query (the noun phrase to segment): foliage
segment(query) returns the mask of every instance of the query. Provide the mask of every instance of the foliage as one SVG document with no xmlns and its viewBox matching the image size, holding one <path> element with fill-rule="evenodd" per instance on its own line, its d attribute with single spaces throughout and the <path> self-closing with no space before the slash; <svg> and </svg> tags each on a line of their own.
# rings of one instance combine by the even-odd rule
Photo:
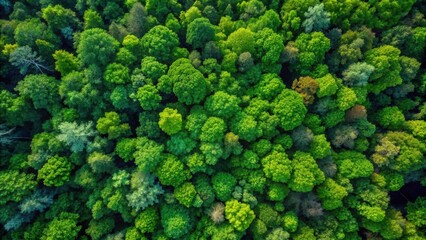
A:
<svg viewBox="0 0 426 240">
<path fill-rule="evenodd" d="M 425 186 L 426 122 L 426 81 L 425 66 L 426 32 L 425 7 L 422 1 L 408 0 L 218 0 L 127 0 L 123 1 L 79 0 L 70 1 L 48 0 L 0 0 L 0 219 L 2 239 L 107 239 L 221 239 L 304 239 L 425 239 L 425 198 L 421 196 Z"/>
<path fill-rule="evenodd" d="M 85 123 L 79 125 L 75 122 L 62 122 L 58 127 L 60 133 L 56 137 L 58 140 L 67 144 L 72 152 L 80 152 L 84 150 L 84 149 L 90 142 L 89 138 L 93 137 L 95 134 L 94 130 L 92 130 L 93 126 L 92 122 Z"/>
<path fill-rule="evenodd" d="M 242 231 L 248 228 L 253 220 L 254 220 L 255 216 L 254 212 L 251 210 L 249 205 L 244 203 L 241 203 L 234 199 L 234 200 L 227 201 L 226 204 L 225 210 L 226 218 L 235 229 L 239 231 Z"/>
</svg>

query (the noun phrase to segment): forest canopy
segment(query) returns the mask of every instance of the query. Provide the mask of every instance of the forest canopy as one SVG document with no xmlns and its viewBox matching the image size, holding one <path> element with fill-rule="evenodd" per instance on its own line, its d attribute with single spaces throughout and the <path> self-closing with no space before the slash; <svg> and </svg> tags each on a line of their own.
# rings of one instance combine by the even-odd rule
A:
<svg viewBox="0 0 426 240">
<path fill-rule="evenodd" d="M 127 0 L 17 0 L 0 0 L 0 234 L 4 240 L 90 240 L 200 239 L 225 240 L 249 239 L 262 240 L 377 240 L 426 240 L 426 69 L 424 64 L 426 44 L 426 2 L 422 0 Z"/>
</svg>

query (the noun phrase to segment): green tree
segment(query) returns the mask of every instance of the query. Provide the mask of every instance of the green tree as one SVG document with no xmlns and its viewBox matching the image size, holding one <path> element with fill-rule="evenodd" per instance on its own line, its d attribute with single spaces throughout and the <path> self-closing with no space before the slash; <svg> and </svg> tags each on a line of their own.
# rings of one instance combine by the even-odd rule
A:
<svg viewBox="0 0 426 240">
<path fill-rule="evenodd" d="M 230 199 L 235 187 L 237 183 L 237 181 L 234 176 L 228 173 L 224 172 L 218 172 L 217 174 L 213 176 L 212 181 L 212 183 L 213 189 L 217 199 L 224 202 Z"/>
<path fill-rule="evenodd" d="M 140 213 L 138 215 L 135 220 L 135 226 L 142 234 L 147 233 L 153 233 L 156 229 L 160 222 L 160 217 L 158 212 L 156 208 L 154 207 L 149 207 L 144 210 Z"/>
<path fill-rule="evenodd" d="M 137 92 L 135 97 L 139 102 L 143 110 L 156 110 L 160 105 L 162 98 L 158 92 L 157 88 L 155 86 L 147 84 L 139 88 Z"/>
<path fill-rule="evenodd" d="M 129 15 L 127 21 L 127 30 L 132 34 L 138 37 L 139 38 L 143 36 L 148 30 L 149 24 L 149 22 L 146 9 L 145 8 L 140 2 L 137 2 L 133 4 L 131 10 L 130 8 Z"/>
<path fill-rule="evenodd" d="M 91 121 L 85 124 L 80 124 L 80 125 L 75 122 L 62 122 L 58 127 L 60 133 L 55 137 L 60 141 L 71 147 L 70 148 L 72 152 L 79 152 L 83 151 L 85 147 L 89 144 L 89 139 L 95 135 L 95 131 L 92 129 L 93 125 Z"/>
<path fill-rule="evenodd" d="M 269 154 L 260 160 L 262 161 L 261 162 L 263 167 L 263 171 L 265 174 L 265 176 L 271 179 L 275 182 L 287 183 L 290 180 L 292 169 L 291 161 L 289 159 L 287 155 L 284 151 L 280 151 L 274 150 Z"/>
<path fill-rule="evenodd" d="M 228 93 L 221 91 L 217 91 L 206 99 L 204 106 L 207 112 L 211 115 L 225 119 L 230 118 L 240 110 L 240 109 L 239 105 L 240 101 L 236 96 L 230 95 Z"/>
<path fill-rule="evenodd" d="M 197 104 L 203 100 L 207 94 L 208 87 L 207 82 L 201 72 L 194 68 L 188 59 L 181 58 L 172 63 L 169 69 L 168 74 L 173 85 L 173 92 L 177 97 L 179 101 L 188 105 Z"/>
<path fill-rule="evenodd" d="M 398 108 L 398 107 L 393 106 L 395 107 L 388 107 L 384 108 L 377 112 L 376 119 L 377 117 L 377 122 L 383 127 L 390 130 L 396 130 L 401 129 L 402 126 L 405 122 L 405 118 L 403 114 Z"/>
<path fill-rule="evenodd" d="M 167 63 L 171 61 L 173 55 L 172 55 L 174 48 L 178 47 L 179 41 L 177 34 L 172 31 L 164 26 L 159 25 L 152 28 L 143 36 L 141 40 L 142 46 L 143 51 L 146 56 L 153 56 L 161 62 L 167 62 Z"/>
<path fill-rule="evenodd" d="M 2 183 L 0 189 L 0 205 L 3 205 L 10 201 L 18 202 L 23 199 L 26 195 L 29 195 L 31 191 L 35 188 L 37 183 L 34 180 L 34 174 L 29 174 L 21 173 L 16 170 L 9 170 L 5 171 L 0 171 L 0 183 Z"/>
<path fill-rule="evenodd" d="M 196 201 L 197 194 L 195 186 L 191 183 L 190 182 L 186 182 L 176 188 L 175 187 L 174 193 L 173 193 L 175 197 L 179 202 L 181 204 L 188 208 L 192 207 L 193 206 L 197 207 L 198 205 Z M 199 199 L 201 204 L 203 204 L 202 203 L 201 199 Z"/>
<path fill-rule="evenodd" d="M 424 227 L 426 224 L 426 198 L 422 197 L 418 197 L 415 201 L 416 202 L 409 202 L 406 207 L 407 211 L 407 219 L 414 224 L 419 227 Z"/>
<path fill-rule="evenodd" d="M 159 62 L 153 57 L 146 57 L 142 59 L 141 66 L 141 70 L 144 75 L 154 81 L 158 80 L 162 75 L 166 74 L 167 67 L 168 66 Z"/>
<path fill-rule="evenodd" d="M 204 47 L 205 44 L 210 41 L 213 40 L 214 34 L 215 36 L 215 31 L 214 27 L 207 18 L 197 18 L 189 23 L 187 30 L 186 39 L 187 43 L 192 45 L 194 49 L 195 48 L 199 48 Z"/>
<path fill-rule="evenodd" d="M 231 200 L 226 202 L 225 207 L 225 214 L 226 218 L 234 228 L 238 231 L 243 231 L 247 229 L 255 218 L 255 214 L 254 214 L 253 210 L 251 210 L 249 205 L 245 203 L 241 203 L 234 199 Z"/>
<path fill-rule="evenodd" d="M 322 201 L 322 207 L 326 210 L 331 210 L 336 209 L 343 206 L 343 201 L 342 203 L 343 198 L 347 196 L 348 194 L 346 189 L 342 186 L 337 183 L 332 179 L 331 178 L 327 178 L 322 184 L 318 186 L 317 191 L 319 199 Z"/>
<path fill-rule="evenodd" d="M 273 103 L 273 107 L 272 112 L 280 118 L 281 127 L 285 130 L 291 130 L 298 126 L 302 123 L 304 118 L 307 111 L 302 98 L 297 92 L 288 89 L 284 89 L 275 99 Z"/>
<path fill-rule="evenodd" d="M 202 141 L 209 142 L 220 142 L 223 140 L 225 131 L 226 131 L 226 126 L 225 121 L 221 119 L 216 117 L 209 117 L 204 124 L 201 130 L 200 140 Z"/>
<path fill-rule="evenodd" d="M 104 75 L 104 77 L 108 84 L 112 85 L 119 84 L 124 84 L 130 82 L 129 70 L 127 67 L 117 63 L 110 63 L 106 68 Z"/>
<path fill-rule="evenodd" d="M 75 13 L 71 10 L 63 7 L 64 6 L 57 4 L 59 5 L 50 5 L 45 8 L 42 9 L 42 17 L 48 24 L 48 26 L 55 30 L 59 30 L 64 28 L 67 27 L 74 27 L 74 26 L 77 22 L 77 18 Z"/>
<path fill-rule="evenodd" d="M 104 30 L 97 28 L 92 28 L 82 32 L 80 36 L 80 40 L 77 49 L 78 56 L 82 63 L 87 66 L 93 64 L 100 66 L 104 66 L 114 58 L 119 46 L 119 42 L 116 40 Z M 98 46 L 95 48 L 92 46 Z"/>
<path fill-rule="evenodd" d="M 126 123 L 120 124 L 121 120 L 120 121 L 120 116 L 115 112 L 105 112 L 105 117 L 99 118 L 96 125 L 96 129 L 102 134 L 108 134 L 108 138 L 111 139 L 115 139 L 120 137 L 121 136 L 125 136 L 129 134 L 130 132 L 130 128 L 129 124 Z"/>
<path fill-rule="evenodd" d="M 377 94 L 382 91 L 389 87 L 393 87 L 398 85 L 402 83 L 402 79 L 400 75 L 401 70 L 401 66 L 399 62 L 400 50 L 392 46 L 388 45 L 384 45 L 377 48 L 372 49 L 366 52 L 365 57 L 366 63 L 374 67 L 374 72 L 370 76 L 370 82 L 368 86 L 369 90 L 374 93 Z"/>
<path fill-rule="evenodd" d="M 53 55 L 54 60 L 55 58 L 55 70 L 61 73 L 62 76 L 66 76 L 69 73 L 73 71 L 77 71 L 79 68 L 79 64 L 78 60 L 73 54 L 68 52 L 64 50 L 57 50 Z"/>
<path fill-rule="evenodd" d="M 170 108 L 166 108 L 159 114 L 160 118 L 158 124 L 161 129 L 162 130 L 169 135 L 172 135 L 178 133 L 182 128 L 182 115 L 175 109 Z"/>
<path fill-rule="evenodd" d="M 325 178 L 324 174 L 319 168 L 315 161 L 309 153 L 300 152 L 296 152 L 293 157 L 292 166 L 293 170 L 292 175 L 289 181 L 289 186 L 291 190 L 299 192 L 308 192 L 312 190 L 314 186 L 324 182 Z"/>
<path fill-rule="evenodd" d="M 159 194 L 160 195 L 164 193 L 164 191 L 159 183 L 155 183 L 155 176 L 147 174 L 140 172 L 136 172 L 132 174 L 131 185 L 131 192 L 125 196 L 129 206 L 133 208 L 137 211 L 143 210 L 152 205 L 158 203 Z"/>
<path fill-rule="evenodd" d="M 171 186 L 177 187 L 178 186 L 187 180 L 191 178 L 191 175 L 188 169 L 184 165 L 175 155 L 167 154 L 164 158 L 159 164 L 156 169 L 155 172 L 158 177 L 161 184 Z"/>
<path fill-rule="evenodd" d="M 161 223 L 164 229 L 166 236 L 170 238 L 177 239 L 183 236 L 189 232 L 192 226 L 191 221 L 190 212 L 181 205 L 172 205 L 164 204 L 161 209 Z"/>
<path fill-rule="evenodd" d="M 84 18 L 84 30 L 86 30 L 94 28 L 98 28 L 102 29 L 104 26 L 103 20 L 102 19 L 98 12 L 94 11 L 96 10 L 89 9 L 84 12 L 83 20 Z"/>
<path fill-rule="evenodd" d="M 48 223 L 47 227 L 43 230 L 43 234 L 40 240 L 51 240 L 55 239 L 60 240 L 71 240 L 76 238 L 81 228 L 82 227 L 77 225 L 78 221 L 79 215 L 74 213 L 62 212 L 60 216 L 56 217 L 50 222 Z"/>
<path fill-rule="evenodd" d="M 360 63 L 356 63 L 352 64 L 342 73 L 344 82 L 343 83 L 348 86 L 353 87 L 366 86 L 372 73 L 374 72 L 375 68 L 371 65 L 368 64 L 364 62 L 358 62 Z"/>
<path fill-rule="evenodd" d="M 94 173 L 99 173 L 110 172 L 115 169 L 114 168 L 114 164 L 113 159 L 111 156 L 98 152 L 92 152 L 88 157 L 87 161 L 91 168 Z"/>
<path fill-rule="evenodd" d="M 19 81 L 15 89 L 23 96 L 32 100 L 35 109 L 46 109 L 52 111 L 57 107 L 59 103 L 58 86 L 58 82 L 55 78 L 45 75 L 28 75 L 21 81 Z"/>
<path fill-rule="evenodd" d="M 38 179 L 43 181 L 44 185 L 49 186 L 53 186 L 58 187 L 63 185 L 69 181 L 71 172 L 72 165 L 68 158 L 55 156 L 48 159 L 48 160 L 38 172 Z"/>
<path fill-rule="evenodd" d="M 227 40 L 227 44 L 233 52 L 237 53 L 238 55 L 244 52 L 249 52 L 252 54 L 254 54 L 255 47 L 255 43 L 254 34 L 253 32 L 247 29 L 243 28 L 239 28 L 239 29 L 235 31 L 230 34 Z"/>
<path fill-rule="evenodd" d="M 351 179 L 355 178 L 366 177 L 370 176 L 373 172 L 373 166 L 371 162 L 366 158 L 366 156 L 361 153 L 353 151 L 342 151 L 337 154 L 333 154 L 333 156 L 337 165 L 338 170 L 338 174 L 343 177 Z"/>
<path fill-rule="evenodd" d="M 298 56 L 298 60 L 295 67 L 303 75 L 308 75 L 316 68 L 318 64 L 320 64 L 325 60 L 325 55 L 329 50 L 331 46 L 330 40 L 321 32 L 314 32 L 309 34 L 305 33 L 300 34 L 297 38 L 295 42 L 295 47 L 298 48 L 299 52 Z"/>
<path fill-rule="evenodd" d="M 303 27 L 305 27 L 305 32 L 318 31 L 324 30 L 328 28 L 330 23 L 330 14 L 324 10 L 324 4 L 322 3 L 308 8 L 308 10 L 303 14 L 306 18 L 304 22 L 302 24 Z"/>
</svg>

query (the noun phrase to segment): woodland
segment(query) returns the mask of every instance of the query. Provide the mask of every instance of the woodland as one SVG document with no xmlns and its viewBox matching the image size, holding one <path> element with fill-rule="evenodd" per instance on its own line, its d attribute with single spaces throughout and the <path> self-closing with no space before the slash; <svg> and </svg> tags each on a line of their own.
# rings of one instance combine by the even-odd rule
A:
<svg viewBox="0 0 426 240">
<path fill-rule="evenodd" d="M 266 240 L 389 240 L 426 240 L 426 70 L 425 66 L 426 28 L 426 0 L 66 0 L 0 0 L 0 234 L 4 240 L 169 240 L 234 240 L 243 239 Z"/>
</svg>

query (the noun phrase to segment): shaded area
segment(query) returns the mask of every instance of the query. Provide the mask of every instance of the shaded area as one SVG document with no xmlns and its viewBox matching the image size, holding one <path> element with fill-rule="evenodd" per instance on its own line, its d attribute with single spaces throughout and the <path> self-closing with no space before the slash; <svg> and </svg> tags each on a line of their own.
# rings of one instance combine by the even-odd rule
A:
<svg viewBox="0 0 426 240">
<path fill-rule="evenodd" d="M 426 187 L 421 185 L 420 182 L 410 182 L 405 185 L 398 191 L 391 192 L 389 193 L 390 197 L 390 202 L 391 206 L 395 208 L 400 210 L 403 214 L 406 214 L 405 206 L 406 206 L 408 202 L 414 202 L 418 196 L 426 196 Z"/>
</svg>

